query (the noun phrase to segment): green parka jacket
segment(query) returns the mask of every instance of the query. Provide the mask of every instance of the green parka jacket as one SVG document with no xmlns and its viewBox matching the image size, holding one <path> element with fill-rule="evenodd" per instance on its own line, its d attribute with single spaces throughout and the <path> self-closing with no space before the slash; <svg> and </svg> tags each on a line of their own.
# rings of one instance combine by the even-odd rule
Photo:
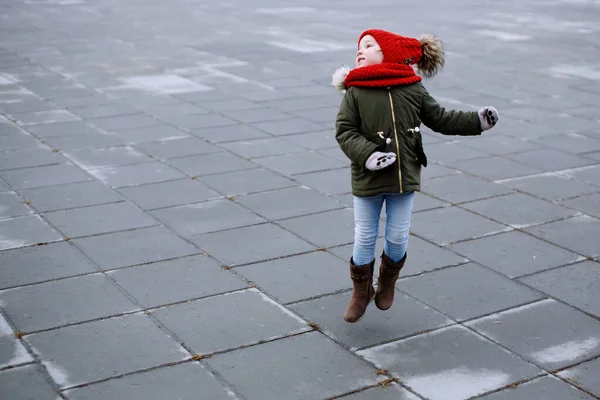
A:
<svg viewBox="0 0 600 400">
<path fill-rule="evenodd" d="M 342 150 L 351 161 L 352 191 L 354 196 L 365 197 L 385 193 L 396 193 L 420 191 L 421 166 L 427 166 L 427 160 L 423 147 L 421 134 L 418 128 L 422 123 L 434 131 L 447 135 L 478 135 L 482 132 L 477 112 L 447 111 L 429 94 L 421 82 L 408 85 L 394 86 L 387 88 L 366 88 L 353 86 L 347 89 L 342 100 L 336 121 L 336 138 Z M 378 171 L 372 171 L 366 168 L 365 162 L 374 151 L 395 153 L 397 158 L 394 164 Z M 387 137 L 392 141 L 386 144 Z"/>
</svg>

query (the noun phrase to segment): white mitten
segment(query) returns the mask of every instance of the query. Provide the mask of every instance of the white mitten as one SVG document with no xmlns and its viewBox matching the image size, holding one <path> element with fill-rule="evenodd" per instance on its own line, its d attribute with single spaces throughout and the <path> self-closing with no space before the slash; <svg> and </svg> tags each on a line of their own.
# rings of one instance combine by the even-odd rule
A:
<svg viewBox="0 0 600 400">
<path fill-rule="evenodd" d="M 478 111 L 479 121 L 480 119 L 481 129 L 484 131 L 492 128 L 497 122 L 499 118 L 499 115 L 497 111 L 494 107 L 489 106 L 484 108 L 483 108 Z"/>
<path fill-rule="evenodd" d="M 394 163 L 396 159 L 396 154 L 391 152 L 387 153 L 378 152 L 374 152 L 366 161 L 366 166 L 369 170 L 374 171 L 382 169 L 387 167 Z"/>
</svg>

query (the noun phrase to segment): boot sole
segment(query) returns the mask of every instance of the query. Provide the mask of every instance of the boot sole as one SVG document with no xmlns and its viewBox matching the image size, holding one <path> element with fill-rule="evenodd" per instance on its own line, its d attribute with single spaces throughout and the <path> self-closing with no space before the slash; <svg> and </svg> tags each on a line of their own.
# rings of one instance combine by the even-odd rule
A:
<svg viewBox="0 0 600 400">
<path fill-rule="evenodd" d="M 344 319 L 345 322 L 350 323 L 356 323 L 360 321 L 364 316 L 369 305 L 373 302 L 375 298 L 375 294 L 374 294 L 367 304 L 367 308 L 366 306 L 365 311 L 357 320 L 353 321 L 348 321 Z"/>
</svg>

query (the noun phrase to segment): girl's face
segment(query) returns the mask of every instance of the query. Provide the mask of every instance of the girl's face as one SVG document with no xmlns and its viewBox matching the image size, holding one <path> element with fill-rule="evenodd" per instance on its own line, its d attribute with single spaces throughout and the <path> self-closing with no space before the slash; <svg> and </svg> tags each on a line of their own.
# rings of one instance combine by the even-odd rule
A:
<svg viewBox="0 0 600 400">
<path fill-rule="evenodd" d="M 357 54 L 356 63 L 357 68 L 366 66 L 370 65 L 379 64 L 383 62 L 383 54 L 380 47 L 375 39 L 370 35 L 365 35 L 360 41 Z"/>
</svg>

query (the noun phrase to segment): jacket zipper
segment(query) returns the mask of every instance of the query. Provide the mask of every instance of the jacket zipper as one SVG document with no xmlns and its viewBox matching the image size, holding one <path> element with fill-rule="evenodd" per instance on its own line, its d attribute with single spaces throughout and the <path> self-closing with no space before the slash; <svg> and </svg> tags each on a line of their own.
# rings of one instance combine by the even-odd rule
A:
<svg viewBox="0 0 600 400">
<path fill-rule="evenodd" d="M 388 93 L 389 97 L 392 116 L 393 125 L 394 133 L 396 144 L 397 151 L 398 169 L 399 178 L 400 192 L 401 193 L 403 192 L 402 181 L 401 164 L 400 153 L 399 149 L 400 145 L 398 138 L 396 126 L 395 114 L 394 109 L 392 97 L 390 90 L 388 88 Z"/>
</svg>

